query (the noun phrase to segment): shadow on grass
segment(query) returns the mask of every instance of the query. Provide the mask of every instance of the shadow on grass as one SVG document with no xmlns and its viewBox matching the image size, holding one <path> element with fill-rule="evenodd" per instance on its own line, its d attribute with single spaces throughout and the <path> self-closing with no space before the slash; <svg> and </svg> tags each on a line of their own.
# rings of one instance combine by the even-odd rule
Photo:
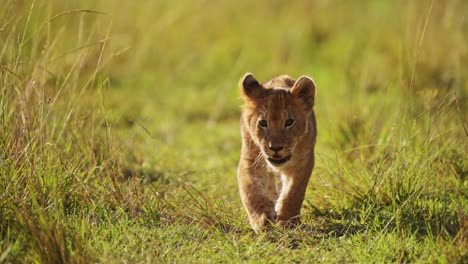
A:
<svg viewBox="0 0 468 264">
<path fill-rule="evenodd" d="M 453 206 L 448 206 L 442 201 L 435 198 L 427 199 L 421 197 L 404 206 L 398 205 L 391 205 L 381 206 L 370 203 L 358 202 L 347 209 L 343 209 L 339 211 L 314 209 L 309 215 L 305 215 L 305 223 L 302 229 L 314 237 L 323 238 L 339 237 L 349 235 L 354 235 L 360 233 L 369 233 L 404 232 L 413 234 L 421 238 L 429 236 L 441 238 L 447 241 L 451 241 L 465 236 L 468 221 L 465 213 Z"/>
<path fill-rule="evenodd" d="M 130 180 L 134 178 L 138 178 L 143 182 L 141 183 L 147 184 L 158 181 L 167 181 L 167 179 L 164 172 L 159 170 L 151 169 L 136 168 L 130 167 L 125 167 L 121 169 L 121 173 L 123 177 L 124 180 Z"/>
</svg>

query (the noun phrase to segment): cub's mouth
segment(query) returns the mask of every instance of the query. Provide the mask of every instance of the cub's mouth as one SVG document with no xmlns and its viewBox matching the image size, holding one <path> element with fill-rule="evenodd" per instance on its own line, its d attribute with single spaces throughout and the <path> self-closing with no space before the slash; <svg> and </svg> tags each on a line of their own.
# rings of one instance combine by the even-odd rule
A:
<svg viewBox="0 0 468 264">
<path fill-rule="evenodd" d="M 287 157 L 282 157 L 278 155 L 273 155 L 272 157 L 268 157 L 267 160 L 272 164 L 277 166 L 281 165 L 285 163 L 291 159 L 291 155 L 285 156 Z"/>
</svg>

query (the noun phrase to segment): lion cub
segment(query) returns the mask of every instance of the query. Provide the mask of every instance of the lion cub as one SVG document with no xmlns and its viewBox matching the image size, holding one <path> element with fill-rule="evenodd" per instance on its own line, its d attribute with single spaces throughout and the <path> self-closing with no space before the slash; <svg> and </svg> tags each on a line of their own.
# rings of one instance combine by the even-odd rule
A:
<svg viewBox="0 0 468 264">
<path fill-rule="evenodd" d="M 312 79 L 304 76 L 296 80 L 286 75 L 282 75 L 262 84 L 257 81 L 252 74 L 248 73 L 239 81 L 240 93 L 245 103 L 242 109 L 241 125 L 242 145 L 241 154 L 238 169 L 238 181 L 241 199 L 249 217 L 250 223 L 256 233 L 264 229 L 271 223 L 277 223 L 284 226 L 295 226 L 300 223 L 300 210 L 305 196 L 306 188 L 314 166 L 314 150 L 317 132 L 315 116 L 313 110 L 316 87 Z M 280 181 L 279 194 L 275 180 L 279 175 Z"/>
</svg>

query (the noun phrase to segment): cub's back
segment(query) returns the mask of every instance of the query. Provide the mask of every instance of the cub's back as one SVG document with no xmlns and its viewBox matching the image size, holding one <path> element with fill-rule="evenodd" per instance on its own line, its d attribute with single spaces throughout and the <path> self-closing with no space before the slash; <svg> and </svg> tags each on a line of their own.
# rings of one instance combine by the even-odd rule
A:
<svg viewBox="0 0 468 264">
<path fill-rule="evenodd" d="M 283 75 L 276 77 L 262 84 L 265 88 L 270 88 L 268 89 L 275 88 L 283 88 L 287 90 L 289 90 L 294 84 L 296 80 L 291 77 L 288 75 Z"/>
</svg>

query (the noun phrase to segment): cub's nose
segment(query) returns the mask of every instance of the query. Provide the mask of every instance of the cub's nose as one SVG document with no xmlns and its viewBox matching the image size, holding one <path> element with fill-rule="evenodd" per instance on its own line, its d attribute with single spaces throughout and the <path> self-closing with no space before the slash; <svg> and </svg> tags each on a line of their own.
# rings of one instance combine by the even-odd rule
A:
<svg viewBox="0 0 468 264">
<path fill-rule="evenodd" d="M 270 150 L 277 152 L 283 149 L 284 146 L 282 145 L 269 144 L 268 146 Z"/>
</svg>

